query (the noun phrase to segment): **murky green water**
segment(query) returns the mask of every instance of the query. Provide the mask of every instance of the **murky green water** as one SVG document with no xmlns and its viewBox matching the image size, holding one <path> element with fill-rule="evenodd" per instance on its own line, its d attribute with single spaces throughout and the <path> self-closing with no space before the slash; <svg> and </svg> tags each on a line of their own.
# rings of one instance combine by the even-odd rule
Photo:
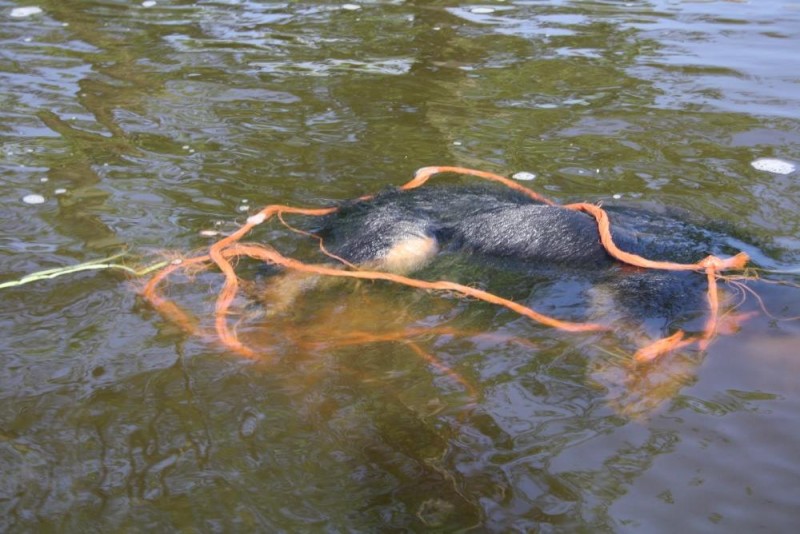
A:
<svg viewBox="0 0 800 534">
<path fill-rule="evenodd" d="M 796 268 L 800 258 L 798 174 L 776 175 L 751 168 L 759 156 L 800 161 L 800 4 L 786 0 L 720 1 L 366 1 L 350 10 L 335 2 L 159 1 L 152 8 L 128 0 L 0 0 L 0 280 L 105 256 L 126 246 L 146 263 L 165 251 L 188 252 L 210 244 L 201 230 L 236 228 L 251 207 L 276 202 L 316 207 L 406 181 L 419 166 L 459 164 L 504 173 L 535 172 L 532 186 L 561 201 L 624 199 L 691 210 L 744 243 L 764 268 Z M 562 532 L 791 531 L 800 521 L 800 359 L 800 325 L 766 316 L 751 298 L 740 310 L 760 312 L 734 333 L 720 337 L 707 351 L 687 350 L 642 373 L 631 375 L 613 336 L 560 334 L 487 305 L 369 284 L 328 291 L 278 323 L 250 329 L 249 338 L 272 356 L 253 363 L 179 331 L 137 298 L 137 285 L 114 273 L 90 271 L 0 292 L 0 531 L 426 531 Z M 326 332 L 371 329 L 431 328 L 407 341 L 350 346 L 326 342 Z M 219 281 L 211 274 L 169 289 L 194 313 L 206 313 Z M 799 289 L 754 283 L 768 308 L 779 316 L 800 315 Z M 298 254 L 310 248 L 275 228 L 259 234 Z M 420 355 L 433 355 L 462 376 L 466 386 Z M 33 5 L 43 13 L 15 18 L 11 9 Z M 44 196 L 42 205 L 22 202 L 29 193 Z M 528 295 L 513 283 L 508 286 L 523 302 Z"/>
</svg>

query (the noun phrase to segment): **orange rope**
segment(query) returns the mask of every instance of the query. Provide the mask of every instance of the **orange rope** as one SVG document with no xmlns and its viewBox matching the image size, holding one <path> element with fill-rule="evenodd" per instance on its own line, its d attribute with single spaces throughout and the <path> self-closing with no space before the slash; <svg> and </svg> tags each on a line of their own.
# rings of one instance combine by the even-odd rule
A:
<svg viewBox="0 0 800 534">
<path fill-rule="evenodd" d="M 510 179 L 493 173 L 461 167 L 441 166 L 432 166 L 419 169 L 412 180 L 401 186 L 400 189 L 404 190 L 408 190 L 420 187 L 424 184 L 435 174 L 450 173 L 475 176 L 486 180 L 500 183 L 513 190 L 520 192 L 534 200 L 549 205 L 556 205 L 554 202 L 548 199 Z M 364 199 L 369 199 L 373 197 L 369 196 L 360 198 Z"/>
<path fill-rule="evenodd" d="M 283 221 L 283 214 L 298 214 L 310 216 L 322 216 L 335 213 L 339 208 L 304 209 L 281 205 L 269 205 L 247 219 L 246 223 L 235 232 L 212 245 L 208 254 L 191 258 L 164 268 L 149 281 L 142 293 L 158 311 L 190 333 L 197 333 L 197 325 L 173 303 L 159 294 L 158 287 L 171 273 L 192 265 L 214 263 L 226 278 L 215 303 L 215 327 L 218 338 L 229 349 L 249 357 L 256 357 L 257 353 L 240 342 L 228 324 L 228 316 L 231 305 L 239 289 L 239 282 L 230 260 L 244 256 L 278 265 L 291 270 L 325 276 L 371 280 L 382 280 L 421 289 L 453 292 L 504 307 L 544 325 L 572 332 L 603 331 L 609 328 L 599 324 L 562 321 L 536 312 L 525 306 L 482 290 L 447 281 L 431 282 L 380 271 L 346 270 L 306 263 L 284 256 L 270 246 L 238 243 L 252 228 L 276 216 L 291 230 L 317 238 L 323 253 L 347 265 L 352 264 L 326 251 L 320 237 L 290 226 Z M 722 270 L 742 269 L 750 258 L 743 252 L 725 260 L 712 255 L 692 264 L 684 264 L 651 260 L 620 250 L 613 241 L 608 216 L 600 207 L 585 202 L 563 206 L 567 209 L 584 212 L 594 217 L 598 225 L 599 240 L 610 256 L 625 264 L 643 268 L 682 271 L 705 271 L 708 282 L 709 317 L 702 335 L 689 338 L 681 331 L 638 350 L 633 358 L 639 362 L 649 361 L 677 348 L 698 342 L 703 349 L 716 334 L 719 314 L 719 301 L 716 281 Z M 439 166 L 421 168 L 412 180 L 400 187 L 404 191 L 422 186 L 436 173 L 455 173 L 469 175 L 500 183 L 535 200 L 552 206 L 556 203 L 502 176 L 488 172 L 458 167 Z M 369 200 L 375 196 L 365 195 L 357 200 Z"/>
</svg>

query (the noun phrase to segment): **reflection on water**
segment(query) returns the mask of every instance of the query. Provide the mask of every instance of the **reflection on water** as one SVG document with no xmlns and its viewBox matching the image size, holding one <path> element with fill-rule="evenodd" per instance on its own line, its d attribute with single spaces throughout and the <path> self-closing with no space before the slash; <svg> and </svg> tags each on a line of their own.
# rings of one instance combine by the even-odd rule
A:
<svg viewBox="0 0 800 534">
<path fill-rule="evenodd" d="M 506 173 L 535 172 L 532 186 L 562 201 L 603 200 L 675 206 L 729 236 L 730 253 L 744 244 L 764 268 L 795 269 L 800 257 L 797 175 L 773 175 L 750 166 L 758 157 L 800 161 L 796 47 L 800 9 L 787 1 L 536 2 L 372 1 L 344 10 L 338 2 L 160 1 L 150 7 L 128 0 L 0 0 L 0 214 L 3 281 L 42 269 L 82 262 L 127 247 L 147 262 L 165 251 L 189 252 L 208 243 L 201 230 L 231 231 L 255 207 L 266 203 L 320 206 L 403 182 L 425 164 L 458 164 Z M 517 531 L 753 530 L 787 531 L 799 521 L 796 449 L 800 392 L 796 384 L 798 324 L 771 319 L 751 300 L 740 310 L 760 313 L 704 352 L 686 351 L 645 370 L 632 368 L 616 336 L 571 336 L 543 329 L 487 305 L 365 284 L 321 292 L 287 316 L 256 321 L 259 307 L 243 303 L 247 337 L 270 354 L 261 362 L 244 361 L 178 331 L 135 298 L 136 286 L 112 273 L 84 273 L 2 291 L 0 378 L 0 528 L 11 531 L 189 529 L 204 531 L 437 530 Z M 190 310 L 206 310 L 218 286 L 213 275 L 202 275 L 169 289 Z M 798 316 L 796 288 L 754 283 L 774 316 Z M 522 301 L 535 302 L 528 282 L 510 275 L 490 282 Z M 273 229 L 259 234 L 291 254 L 310 254 L 310 246 Z M 36 5 L 42 12 L 12 17 L 12 9 Z M 25 204 L 25 195 L 42 195 L 43 204 Z"/>
</svg>

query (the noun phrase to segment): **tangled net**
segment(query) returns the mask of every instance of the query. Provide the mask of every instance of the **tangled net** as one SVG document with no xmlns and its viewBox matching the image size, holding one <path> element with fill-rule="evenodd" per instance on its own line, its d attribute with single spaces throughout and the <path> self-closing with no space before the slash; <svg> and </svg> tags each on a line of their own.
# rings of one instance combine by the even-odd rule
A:
<svg viewBox="0 0 800 534">
<path fill-rule="evenodd" d="M 160 270 L 148 282 L 141 293 L 160 314 L 189 333 L 216 337 L 225 347 L 238 354 L 252 358 L 260 356 L 259 352 L 241 342 L 229 322 L 231 306 L 240 289 L 240 282 L 232 263 L 245 257 L 269 263 L 289 270 L 321 276 L 369 280 L 382 280 L 420 289 L 450 292 L 501 306 L 544 325 L 571 332 L 607 331 L 609 327 L 600 324 L 568 322 L 544 315 L 516 302 L 479 289 L 448 281 L 428 281 L 380 271 L 364 270 L 327 251 L 320 237 L 292 228 L 283 219 L 284 213 L 317 217 L 336 213 L 337 207 L 309 209 L 280 205 L 268 205 L 252 216 L 235 232 L 210 246 L 206 254 L 175 261 Z M 597 222 L 600 241 L 610 256 L 623 263 L 640 268 L 704 273 L 708 282 L 707 296 L 709 311 L 703 331 L 699 335 L 688 336 L 681 330 L 638 349 L 634 355 L 635 362 L 648 362 L 674 350 L 697 343 L 702 350 L 715 336 L 718 329 L 720 306 L 717 283 L 725 270 L 743 270 L 750 259 L 743 251 L 727 259 L 711 255 L 695 263 L 686 264 L 651 260 L 621 250 L 613 242 L 608 214 L 599 206 L 587 203 L 573 203 L 561 207 L 590 214 Z M 205 333 L 187 313 L 159 292 L 159 287 L 169 276 L 178 271 L 191 272 L 216 266 L 224 276 L 224 283 L 215 303 L 215 333 Z M 345 268 L 306 263 L 286 256 L 269 246 L 252 243 L 242 243 L 241 239 L 255 227 L 275 217 L 289 228 L 318 239 L 321 252 L 342 264 Z M 544 204 L 557 205 L 552 201 L 501 175 L 461 167 L 433 166 L 420 169 L 412 180 L 399 188 L 405 190 L 421 187 L 434 175 L 442 173 L 458 173 L 500 183 Z M 373 342 L 379 338 L 364 335 L 360 338 L 363 343 Z M 375 196 L 361 196 L 356 201 L 367 201 Z"/>
</svg>

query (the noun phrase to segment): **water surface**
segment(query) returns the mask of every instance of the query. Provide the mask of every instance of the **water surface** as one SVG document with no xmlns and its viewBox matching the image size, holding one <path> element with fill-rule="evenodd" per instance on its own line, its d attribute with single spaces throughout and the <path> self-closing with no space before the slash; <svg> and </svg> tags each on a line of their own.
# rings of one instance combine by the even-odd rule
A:
<svg viewBox="0 0 800 534">
<path fill-rule="evenodd" d="M 535 172 L 530 186 L 563 202 L 582 200 L 672 206 L 730 236 L 721 246 L 729 253 L 744 247 L 767 269 L 796 269 L 800 259 L 798 174 L 778 175 L 756 170 L 750 163 L 761 156 L 800 161 L 800 71 L 796 53 L 800 30 L 800 6 L 791 1 L 366 1 L 349 10 L 337 2 L 159 1 L 151 8 L 129 0 L 0 0 L 0 280 L 102 257 L 126 247 L 144 263 L 209 245 L 201 230 L 232 231 L 255 208 L 272 202 L 318 207 L 404 182 L 423 165 L 463 165 L 506 174 Z M 800 520 L 798 323 L 770 318 L 751 297 L 739 310 L 757 315 L 704 350 L 688 349 L 643 372 L 631 372 L 625 356 L 634 348 L 612 335 L 572 335 L 554 332 L 489 305 L 366 283 L 322 292 L 273 325 L 247 318 L 249 340 L 264 349 L 264 361 L 250 361 L 178 330 L 137 297 L 138 285 L 113 272 L 87 272 L 2 291 L 0 375 L 0 529 L 12 531 L 422 531 L 559 532 L 790 531 Z M 220 279 L 209 273 L 168 290 L 189 310 L 208 315 Z M 797 289 L 758 282 L 752 285 L 776 317 L 800 316 Z M 331 342 L 329 331 L 395 331 L 416 328 L 409 340 L 348 346 Z M 275 226 L 254 236 L 310 258 L 314 247 Z M 491 281 L 508 295 L 538 305 L 524 282 L 511 275 Z M 34 5 L 42 13 L 14 18 L 12 9 Z M 21 201 L 30 193 L 45 197 L 41 205 Z M 553 310 L 567 315 L 580 301 Z"/>
</svg>

